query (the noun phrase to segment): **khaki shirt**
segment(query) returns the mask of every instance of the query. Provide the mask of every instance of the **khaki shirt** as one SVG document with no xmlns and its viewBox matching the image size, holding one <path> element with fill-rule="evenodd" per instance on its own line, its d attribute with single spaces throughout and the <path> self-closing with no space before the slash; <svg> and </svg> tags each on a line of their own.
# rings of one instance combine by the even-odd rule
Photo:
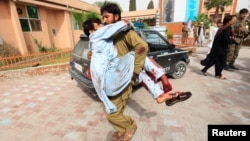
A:
<svg viewBox="0 0 250 141">
<path fill-rule="evenodd" d="M 128 30 L 130 31 L 126 31 L 119 33 L 120 34 L 114 36 L 113 39 L 115 47 L 117 48 L 118 56 L 122 56 L 126 54 L 131 51 L 135 51 L 135 60 L 134 69 L 134 73 L 139 74 L 143 68 L 146 56 L 147 56 L 148 50 L 148 44 L 133 30 Z"/>
<path fill-rule="evenodd" d="M 233 25 L 232 26 L 233 35 L 237 38 L 242 38 L 248 33 L 248 29 L 246 27 L 246 23 L 244 18 L 243 20 L 237 19 Z"/>
</svg>

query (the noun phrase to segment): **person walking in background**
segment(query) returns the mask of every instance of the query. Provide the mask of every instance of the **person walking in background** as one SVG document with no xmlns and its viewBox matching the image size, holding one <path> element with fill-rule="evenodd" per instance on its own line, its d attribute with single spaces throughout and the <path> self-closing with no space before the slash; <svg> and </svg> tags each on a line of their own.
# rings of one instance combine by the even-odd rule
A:
<svg viewBox="0 0 250 141">
<path fill-rule="evenodd" d="M 189 31 L 186 23 L 184 22 L 183 21 L 182 34 L 182 44 L 186 45 L 187 43 L 188 37 L 188 33 Z"/>
<path fill-rule="evenodd" d="M 209 53 L 211 49 L 213 44 L 214 38 L 218 29 L 222 26 L 222 22 L 218 21 L 216 24 L 216 26 L 212 26 L 211 29 L 209 36 L 209 46 L 208 44 L 209 49 L 208 53 Z"/>
<path fill-rule="evenodd" d="M 192 23 L 193 39 L 193 45 L 196 46 L 197 40 L 198 38 L 197 33 L 197 29 L 198 27 L 196 23 Z"/>
<path fill-rule="evenodd" d="M 205 29 L 203 21 L 202 23 L 201 21 L 197 29 L 197 30 L 196 34 L 197 32 L 197 37 L 198 47 L 201 46 L 199 47 L 203 47 L 203 44 L 205 40 Z"/>
<path fill-rule="evenodd" d="M 211 66 L 215 65 L 215 78 L 220 79 L 227 79 L 222 74 L 223 69 L 225 65 L 226 59 L 227 51 L 229 47 L 229 44 L 235 43 L 235 41 L 231 36 L 232 29 L 231 25 L 233 22 L 233 16 L 229 15 L 227 15 L 223 20 L 223 25 L 217 32 L 215 36 L 212 48 L 210 52 L 204 60 L 201 60 L 201 64 L 205 66 L 201 71 L 205 77 L 206 75 L 207 77 L 207 71 Z"/>
<path fill-rule="evenodd" d="M 234 37 L 236 42 L 230 45 L 229 49 L 227 53 L 226 65 L 224 69 L 229 71 L 233 71 L 229 69 L 240 70 L 234 64 L 239 54 L 239 51 L 242 45 L 243 40 L 244 42 L 244 38 L 248 33 L 248 29 L 246 27 L 246 17 L 247 17 L 249 12 L 248 9 L 244 8 L 242 9 L 241 9 L 238 16 L 236 20 L 232 26 L 232 33 Z"/>
</svg>

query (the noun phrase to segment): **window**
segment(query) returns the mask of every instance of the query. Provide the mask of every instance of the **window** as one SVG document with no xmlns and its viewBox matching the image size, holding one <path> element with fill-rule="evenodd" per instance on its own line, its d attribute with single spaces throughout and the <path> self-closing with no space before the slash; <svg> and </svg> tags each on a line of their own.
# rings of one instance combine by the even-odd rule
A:
<svg viewBox="0 0 250 141">
<path fill-rule="evenodd" d="M 40 31 L 42 30 L 41 26 L 41 22 L 39 17 L 38 8 L 33 6 L 17 5 L 16 8 L 17 6 L 17 11 L 19 18 L 19 19 L 23 33 L 24 32 L 36 31 Z"/>
<path fill-rule="evenodd" d="M 167 43 L 157 34 L 156 33 L 144 32 L 144 34 L 146 42 L 153 44 L 157 44 L 166 45 Z"/>
<path fill-rule="evenodd" d="M 74 30 L 79 30 L 79 26 L 78 22 L 74 16 L 72 16 L 73 18 L 73 26 Z"/>
</svg>

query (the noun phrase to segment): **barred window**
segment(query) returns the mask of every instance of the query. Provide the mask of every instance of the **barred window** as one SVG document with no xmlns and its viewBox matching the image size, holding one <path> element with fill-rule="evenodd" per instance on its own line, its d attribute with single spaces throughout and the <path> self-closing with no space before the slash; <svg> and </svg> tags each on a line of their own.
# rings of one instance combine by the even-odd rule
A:
<svg viewBox="0 0 250 141">
<path fill-rule="evenodd" d="M 23 32 L 42 31 L 40 18 L 39 17 L 38 8 L 33 6 L 19 5 L 15 6 L 17 7 L 17 11 L 19 18 L 19 19 L 21 26 Z"/>
</svg>

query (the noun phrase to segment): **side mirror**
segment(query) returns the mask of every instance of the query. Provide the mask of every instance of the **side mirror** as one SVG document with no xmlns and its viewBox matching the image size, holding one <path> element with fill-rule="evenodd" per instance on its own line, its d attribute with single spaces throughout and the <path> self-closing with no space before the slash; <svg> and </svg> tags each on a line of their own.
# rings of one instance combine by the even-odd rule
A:
<svg viewBox="0 0 250 141">
<path fill-rule="evenodd" d="M 171 50 L 175 48 L 176 47 L 175 44 L 170 44 L 170 48 Z"/>
</svg>

